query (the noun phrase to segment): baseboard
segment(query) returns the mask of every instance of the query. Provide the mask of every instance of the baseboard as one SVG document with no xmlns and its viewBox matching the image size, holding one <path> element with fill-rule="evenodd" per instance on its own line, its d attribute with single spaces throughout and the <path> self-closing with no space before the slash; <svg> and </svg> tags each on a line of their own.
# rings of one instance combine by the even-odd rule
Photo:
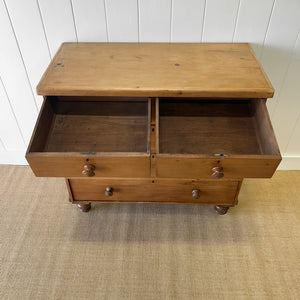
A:
<svg viewBox="0 0 300 300">
<path fill-rule="evenodd" d="M 23 151 L 0 151 L 0 164 L 21 165 L 28 165 L 28 164 L 25 158 L 25 150 Z M 300 170 L 300 156 L 283 156 L 282 160 L 278 168 L 280 170 Z"/>
<path fill-rule="evenodd" d="M 282 160 L 278 168 L 278 170 L 300 170 L 300 156 L 284 156 L 283 155 Z"/>
<path fill-rule="evenodd" d="M 15 165 L 28 165 L 28 164 L 25 158 L 25 150 L 22 150 L 18 151 L 0 151 L 0 164 Z"/>
</svg>

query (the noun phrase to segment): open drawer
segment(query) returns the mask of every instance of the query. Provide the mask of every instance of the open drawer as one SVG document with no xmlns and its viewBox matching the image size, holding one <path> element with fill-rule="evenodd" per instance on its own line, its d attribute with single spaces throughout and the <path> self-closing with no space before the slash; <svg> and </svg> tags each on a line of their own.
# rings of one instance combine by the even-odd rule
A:
<svg viewBox="0 0 300 300">
<path fill-rule="evenodd" d="M 219 179 L 224 178 L 271 177 L 281 161 L 281 157 L 271 124 L 264 99 L 248 99 L 218 100 L 210 99 L 206 100 L 161 98 L 157 100 L 156 111 L 156 122 L 158 127 L 156 141 L 156 172 L 157 177 L 182 178 L 212 178 Z"/>
<path fill-rule="evenodd" d="M 31 141 L 26 154 L 26 158 L 36 176 L 59 177 L 80 177 L 84 176 L 93 177 L 149 177 L 150 153 L 150 100 L 143 98 L 134 99 L 101 97 L 54 97 L 50 96 L 45 98 Z"/>
</svg>

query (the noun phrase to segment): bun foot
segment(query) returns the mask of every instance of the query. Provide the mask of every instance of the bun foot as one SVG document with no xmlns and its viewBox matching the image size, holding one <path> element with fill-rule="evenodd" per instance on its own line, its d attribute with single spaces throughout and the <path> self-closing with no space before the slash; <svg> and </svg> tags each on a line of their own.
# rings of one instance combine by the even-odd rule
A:
<svg viewBox="0 0 300 300">
<path fill-rule="evenodd" d="M 77 206 L 81 212 L 88 212 L 91 208 L 91 203 L 87 203 L 89 204 L 77 204 Z"/>
<path fill-rule="evenodd" d="M 223 215 L 226 214 L 229 208 L 229 206 L 226 206 L 216 205 L 214 208 L 217 214 L 218 213 L 219 215 Z"/>
</svg>

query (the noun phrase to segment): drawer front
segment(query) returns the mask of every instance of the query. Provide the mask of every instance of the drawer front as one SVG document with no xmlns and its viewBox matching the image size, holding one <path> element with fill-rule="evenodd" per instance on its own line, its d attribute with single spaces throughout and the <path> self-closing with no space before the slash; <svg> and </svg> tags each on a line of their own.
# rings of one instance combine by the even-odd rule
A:
<svg viewBox="0 0 300 300">
<path fill-rule="evenodd" d="M 55 156 L 50 154 L 47 156 L 43 155 L 28 155 L 26 156 L 31 168 L 36 176 L 55 177 L 134 177 L 148 177 L 150 174 L 149 164 L 150 166 L 150 159 L 148 156 L 134 157 L 112 157 L 108 156 L 93 158 L 88 158 L 77 156 Z"/>
<path fill-rule="evenodd" d="M 281 159 L 277 157 L 271 158 L 264 158 L 260 157 L 256 158 L 226 158 L 218 160 L 216 159 L 203 158 L 161 157 L 156 157 L 156 175 L 159 177 L 164 177 L 175 178 L 177 177 L 214 179 L 218 180 L 225 179 L 254 178 L 270 178 L 274 173 Z"/>
<path fill-rule="evenodd" d="M 107 179 L 103 180 L 91 179 L 68 179 L 70 188 L 74 201 L 89 201 L 112 202 L 154 202 L 177 203 L 189 203 L 234 205 L 236 200 L 235 197 L 237 193 L 239 185 L 239 181 L 224 181 L 220 182 L 208 181 L 193 181 L 156 179 L 154 183 L 150 180 L 119 180 Z"/>
</svg>

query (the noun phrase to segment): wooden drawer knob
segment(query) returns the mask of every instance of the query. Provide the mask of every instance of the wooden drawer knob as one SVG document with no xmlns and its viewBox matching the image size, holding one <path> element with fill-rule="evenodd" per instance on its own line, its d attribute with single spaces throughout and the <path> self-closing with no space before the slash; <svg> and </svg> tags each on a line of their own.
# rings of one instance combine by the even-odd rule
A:
<svg viewBox="0 0 300 300">
<path fill-rule="evenodd" d="M 224 177 L 223 168 L 224 167 L 219 167 L 221 166 L 212 168 L 212 177 L 216 179 L 220 179 L 220 178 Z"/>
<path fill-rule="evenodd" d="M 200 190 L 196 189 L 192 191 L 192 197 L 195 199 L 199 199 L 200 197 Z"/>
<path fill-rule="evenodd" d="M 95 174 L 94 169 L 95 171 L 95 166 L 90 164 L 86 164 L 88 165 L 84 165 L 84 171 L 83 169 L 82 174 L 88 177 L 93 177 Z"/>
<path fill-rule="evenodd" d="M 113 196 L 113 190 L 115 190 L 111 187 L 106 187 L 105 194 L 105 195 L 109 197 L 112 196 Z"/>
</svg>

